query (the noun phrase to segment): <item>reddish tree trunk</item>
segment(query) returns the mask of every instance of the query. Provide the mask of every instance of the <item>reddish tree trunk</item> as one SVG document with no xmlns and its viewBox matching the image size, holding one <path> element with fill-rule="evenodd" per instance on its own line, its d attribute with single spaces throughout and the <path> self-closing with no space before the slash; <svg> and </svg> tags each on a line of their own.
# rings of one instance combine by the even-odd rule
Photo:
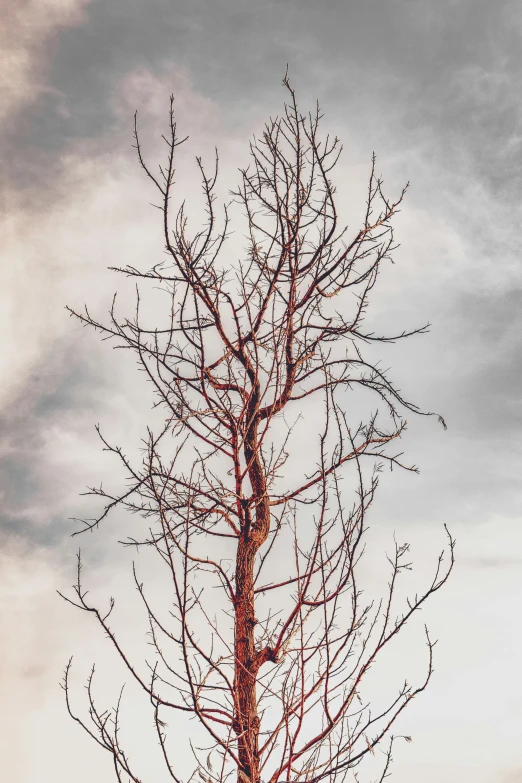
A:
<svg viewBox="0 0 522 783">
<path fill-rule="evenodd" d="M 269 535 L 270 523 L 270 510 L 266 489 L 266 482 L 260 458 L 257 431 L 258 422 L 255 418 L 246 436 L 244 450 L 254 501 L 254 514 L 252 520 L 250 508 L 246 510 L 243 528 L 238 544 L 236 566 L 235 639 L 235 716 L 234 727 L 238 737 L 238 753 L 240 764 L 238 771 L 238 783 L 259 783 L 259 733 L 260 721 L 258 713 L 256 689 L 257 675 L 264 656 L 255 646 L 255 627 L 256 623 L 254 599 L 254 571 L 256 554 Z M 259 395 L 253 394 L 254 400 Z"/>
</svg>

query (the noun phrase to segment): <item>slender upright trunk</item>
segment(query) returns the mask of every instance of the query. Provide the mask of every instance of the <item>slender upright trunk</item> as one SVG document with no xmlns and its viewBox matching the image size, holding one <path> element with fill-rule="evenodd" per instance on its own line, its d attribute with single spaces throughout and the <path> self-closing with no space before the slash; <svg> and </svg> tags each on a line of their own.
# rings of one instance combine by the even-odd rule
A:
<svg viewBox="0 0 522 783">
<path fill-rule="evenodd" d="M 252 522 L 248 513 L 238 544 L 236 566 L 235 635 L 235 717 L 234 726 L 238 739 L 238 749 L 239 765 L 237 783 L 260 783 L 259 736 L 260 719 L 258 714 L 256 689 L 257 675 L 263 658 L 255 646 L 255 630 L 254 573 L 256 554 L 269 535 L 270 523 L 270 511 L 266 490 L 266 482 L 259 454 L 259 446 L 257 436 L 257 421 L 254 420 L 245 439 L 245 457 L 255 502 Z"/>
<path fill-rule="evenodd" d="M 255 617 L 254 600 L 254 568 L 255 558 L 258 548 L 255 543 L 242 536 L 238 545 L 236 569 L 235 643 L 235 728 L 238 738 L 238 753 L 240 765 L 238 772 L 238 783 L 259 783 L 259 756 L 258 741 L 260 721 L 257 710 L 256 684 L 258 669 L 257 653 L 254 640 Z"/>
</svg>

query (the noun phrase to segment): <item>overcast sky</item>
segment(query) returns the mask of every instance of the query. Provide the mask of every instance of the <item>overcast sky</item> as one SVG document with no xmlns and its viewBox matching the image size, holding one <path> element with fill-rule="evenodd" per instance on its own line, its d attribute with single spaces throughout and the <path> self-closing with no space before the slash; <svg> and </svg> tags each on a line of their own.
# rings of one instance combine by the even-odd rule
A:
<svg viewBox="0 0 522 783">
<path fill-rule="evenodd" d="M 410 541 L 424 564 L 443 542 L 442 525 L 446 522 L 458 541 L 458 564 L 453 578 L 424 614 L 438 641 L 434 681 L 400 726 L 415 741 L 397 752 L 392 779 L 407 783 L 513 783 L 522 779 L 522 680 L 520 670 L 522 585 L 521 394 L 522 345 L 521 174 L 522 11 L 518 2 L 473 0 L 0 0 L 0 139 L 1 149 L 0 384 L 0 494 L 0 766 L 8 783 L 113 781 L 110 763 L 67 717 L 58 683 L 69 654 L 79 653 L 77 693 L 81 701 L 83 677 L 94 657 L 103 669 L 105 647 L 88 624 L 54 594 L 72 583 L 77 544 L 69 518 L 89 514 L 89 502 L 78 493 L 112 471 L 97 442 L 93 424 L 102 423 L 130 449 L 138 447 L 150 400 L 132 365 L 69 320 L 63 306 L 87 303 L 103 314 L 119 281 L 105 269 L 109 264 L 147 264 L 162 251 L 159 224 L 131 146 L 132 114 L 138 108 L 150 155 L 154 155 L 165 120 L 169 93 L 175 93 L 181 131 L 191 134 L 179 175 L 189 200 L 198 193 L 191 177 L 194 155 L 221 148 L 225 186 L 235 184 L 235 167 L 246 160 L 248 138 L 283 107 L 281 82 L 287 64 L 304 110 L 321 101 L 326 128 L 341 137 L 345 148 L 337 174 L 340 203 L 349 222 L 361 204 L 372 150 L 390 190 L 397 191 L 408 179 L 412 184 L 395 230 L 401 246 L 375 300 L 375 323 L 409 327 L 430 320 L 431 334 L 386 350 L 384 358 L 399 386 L 425 409 L 441 411 L 449 425 L 446 433 L 431 420 L 412 421 L 403 447 L 422 473 L 385 479 L 374 517 L 375 541 L 387 543 L 393 534 Z M 125 585 L 126 554 L 115 549 L 119 519 L 83 543 L 91 580 L 104 596 Z"/>
</svg>

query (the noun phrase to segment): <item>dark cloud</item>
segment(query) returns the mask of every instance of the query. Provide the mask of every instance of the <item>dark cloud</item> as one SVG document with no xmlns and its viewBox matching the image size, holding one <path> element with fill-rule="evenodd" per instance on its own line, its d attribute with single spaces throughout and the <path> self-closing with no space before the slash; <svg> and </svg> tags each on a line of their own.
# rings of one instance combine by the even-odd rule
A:
<svg viewBox="0 0 522 783">
<path fill-rule="evenodd" d="M 88 5 L 86 24 L 65 29 L 54 46 L 47 91 L 21 115 L 9 144 L 25 148 L 11 175 L 25 182 L 35 175 L 30 159 L 42 177 L 54 158 L 71 140 L 96 136 L 110 131 L 116 122 L 109 105 L 121 77 L 131 69 L 146 67 L 157 73 L 165 60 L 189 70 L 196 90 L 225 106 L 231 121 L 242 108 L 264 104 L 277 111 L 282 100 L 276 89 L 288 63 L 305 102 L 320 97 L 329 111 L 345 120 L 352 134 L 386 153 L 421 144 L 425 156 L 436 158 L 442 166 L 466 166 L 498 188 L 508 188 L 518 166 L 518 79 L 520 63 L 517 28 L 511 22 L 512 4 L 468 1 L 414 2 L 403 0 L 300 1 L 250 3 L 246 0 L 194 0 L 190 3 L 167 0 L 113 0 Z M 509 164 L 511 177 L 503 176 Z"/>
<path fill-rule="evenodd" d="M 81 492 L 92 475 L 77 476 L 77 486 L 71 486 L 71 469 L 76 461 L 82 458 L 82 436 L 86 454 L 95 444 L 94 422 L 104 413 L 97 396 L 104 384 L 95 362 L 95 350 L 78 353 L 79 344 L 87 348 L 86 342 L 76 333 L 73 338 L 58 341 L 42 362 L 36 364 L 15 398 L 2 409 L 0 419 L 0 493 L 2 497 L 2 509 L 0 515 L 0 535 L 4 541 L 12 537 L 25 541 L 31 546 L 55 546 L 64 541 L 76 528 L 69 518 L 87 505 L 76 497 Z M 72 437 L 60 444 L 59 439 L 63 433 L 70 433 Z M 69 470 L 59 469 L 66 464 Z"/>
<path fill-rule="evenodd" d="M 452 383 L 446 387 L 444 396 L 460 433 L 475 442 L 480 441 L 494 448 L 491 458 L 499 448 L 507 459 L 519 459 L 519 444 L 522 431 L 522 399 L 520 393 L 522 374 L 522 289 L 514 288 L 510 290 L 465 294 L 456 298 L 444 337 L 454 345 L 447 374 L 452 377 Z"/>
</svg>

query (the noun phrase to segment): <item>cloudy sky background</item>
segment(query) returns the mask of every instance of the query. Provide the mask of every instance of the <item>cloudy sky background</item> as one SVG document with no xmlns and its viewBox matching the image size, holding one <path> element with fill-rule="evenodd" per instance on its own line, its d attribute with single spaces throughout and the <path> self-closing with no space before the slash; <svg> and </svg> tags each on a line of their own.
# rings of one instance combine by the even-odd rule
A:
<svg viewBox="0 0 522 783">
<path fill-rule="evenodd" d="M 160 256 L 162 243 L 151 193 L 138 170 L 131 145 L 132 114 L 138 108 L 148 151 L 153 158 L 164 126 L 169 93 L 175 92 L 180 128 L 191 136 L 178 176 L 189 199 L 198 200 L 192 157 L 219 145 L 223 166 L 223 196 L 246 156 L 248 138 L 281 109 L 285 94 L 280 85 L 287 63 L 304 109 L 320 99 L 327 129 L 340 136 L 346 148 L 337 175 L 340 201 L 349 220 L 356 220 L 373 149 L 390 191 L 411 180 L 411 189 L 396 225 L 401 246 L 375 300 L 375 324 L 401 328 L 432 321 L 431 334 L 385 350 L 384 358 L 399 386 L 426 409 L 441 411 L 450 426 L 445 433 L 431 420 L 412 421 L 403 446 L 422 474 L 386 477 L 373 515 L 373 541 L 385 548 L 393 532 L 412 543 L 420 574 L 443 542 L 442 525 L 445 521 L 458 540 L 458 570 L 424 614 L 439 643 L 431 688 L 406 715 L 400 729 L 415 741 L 397 751 L 393 778 L 404 783 L 446 781 L 473 783 L 513 783 L 522 779 L 522 680 L 519 669 L 522 595 L 521 466 L 522 265 L 520 254 L 522 12 L 517 2 L 470 0 L 274 0 L 18 0 L 1 0 L 0 141 L 2 145 L 0 307 L 1 510 L 0 515 L 0 757 L 4 778 L 11 783 L 113 781 L 110 763 L 67 717 L 58 683 L 70 653 L 78 654 L 77 697 L 83 699 L 83 677 L 94 658 L 109 673 L 113 663 L 90 623 L 62 603 L 54 591 L 72 583 L 77 544 L 69 517 L 89 515 L 89 502 L 77 494 L 115 471 L 100 450 L 93 425 L 98 422 L 130 451 L 138 446 L 149 404 L 147 390 L 129 362 L 70 321 L 63 306 L 89 304 L 102 315 L 120 281 L 105 269 L 110 264 L 147 264 Z M 114 547 L 124 521 L 116 519 L 82 543 L 89 585 L 106 597 L 128 586 L 128 554 Z M 122 604 L 119 619 L 132 625 L 132 611 Z M 422 649 L 420 637 L 412 637 L 412 653 Z"/>
</svg>

